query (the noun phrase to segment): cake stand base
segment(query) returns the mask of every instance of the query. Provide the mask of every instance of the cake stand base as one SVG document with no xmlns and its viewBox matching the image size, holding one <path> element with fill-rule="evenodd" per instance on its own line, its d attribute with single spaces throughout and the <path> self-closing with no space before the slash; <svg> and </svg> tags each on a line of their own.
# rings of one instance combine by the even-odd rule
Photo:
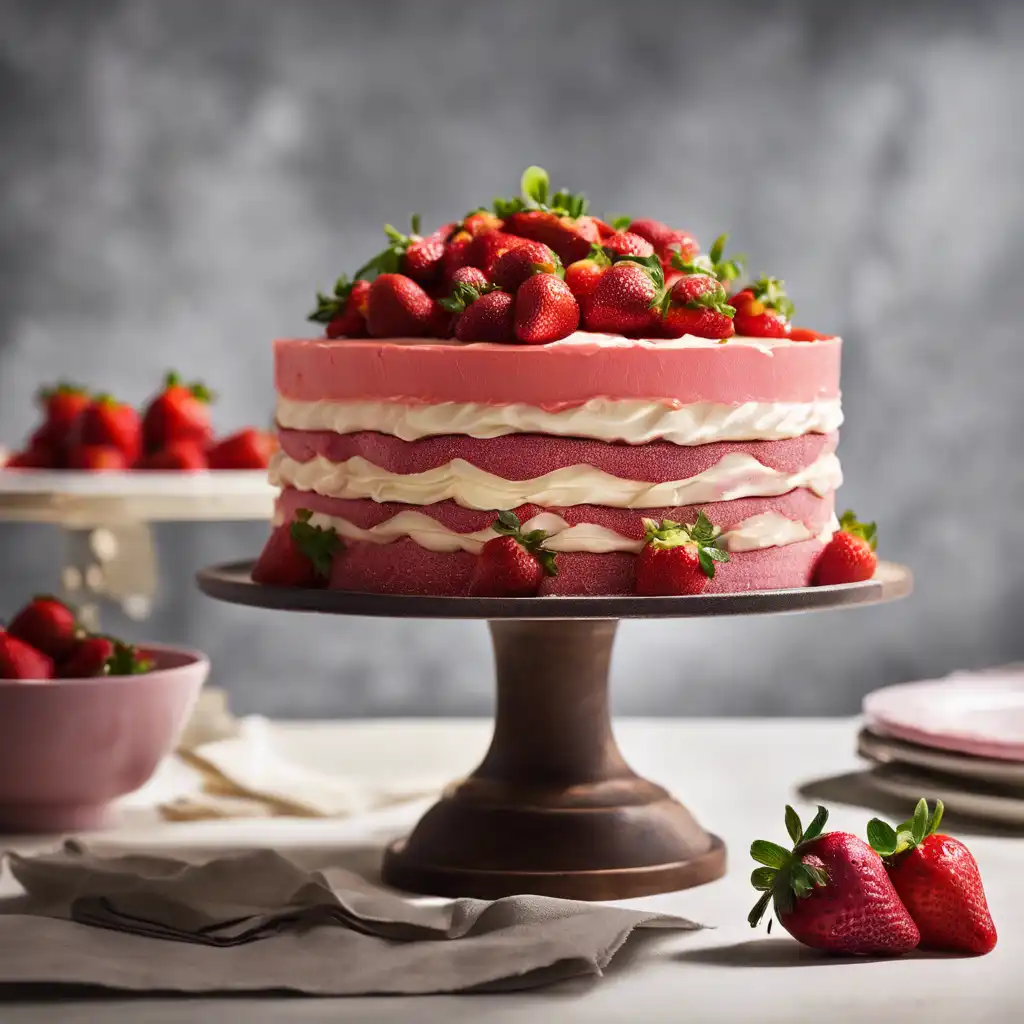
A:
<svg viewBox="0 0 1024 1024">
<path fill-rule="evenodd" d="M 623 758 L 612 733 L 608 697 L 608 669 L 617 621 L 601 619 L 556 621 L 490 621 L 497 668 L 497 706 L 494 736 L 484 761 L 469 778 L 449 788 L 420 821 L 410 836 L 389 846 L 383 863 L 383 881 L 400 888 L 439 895 L 493 898 L 524 892 L 587 900 L 613 900 L 684 888 L 719 878 L 726 868 L 723 842 L 703 830 L 686 808 L 659 786 L 635 774 Z"/>
</svg>

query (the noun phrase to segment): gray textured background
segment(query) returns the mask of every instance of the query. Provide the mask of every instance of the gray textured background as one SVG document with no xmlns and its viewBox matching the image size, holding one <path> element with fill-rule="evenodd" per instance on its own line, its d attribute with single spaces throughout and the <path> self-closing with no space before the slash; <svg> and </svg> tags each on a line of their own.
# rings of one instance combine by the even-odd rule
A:
<svg viewBox="0 0 1024 1024">
<path fill-rule="evenodd" d="M 862 693 L 880 683 L 1024 657 L 1022 340 L 1018 326 L 1023 164 L 1018 111 L 1024 88 L 1024 4 L 892 3 L 420 2 L 0 0 L 0 439 L 15 440 L 26 430 L 35 383 L 60 373 L 139 401 L 169 364 L 202 376 L 221 393 L 220 424 L 266 420 L 272 407 L 270 338 L 300 331 L 313 291 L 378 247 L 380 225 L 418 209 L 432 225 L 515 187 L 523 164 L 547 165 L 557 184 L 586 189 L 597 210 L 660 216 L 709 240 L 724 228 L 760 268 L 785 276 L 803 322 L 845 335 L 842 503 L 880 521 L 883 553 L 911 563 L 920 580 L 916 597 L 895 607 L 778 619 L 625 625 L 617 648 L 615 701 L 620 712 L 824 713 L 853 711 Z M 166 587 L 147 634 L 206 648 L 237 707 L 287 715 L 480 712 L 491 703 L 486 632 L 480 625 L 321 619 L 218 606 L 190 589 L 191 571 L 207 562 L 254 554 L 265 535 L 260 525 L 162 528 L 159 537 Z M 45 528 L 0 527 L 0 611 L 53 580 L 55 534 Z"/>
</svg>

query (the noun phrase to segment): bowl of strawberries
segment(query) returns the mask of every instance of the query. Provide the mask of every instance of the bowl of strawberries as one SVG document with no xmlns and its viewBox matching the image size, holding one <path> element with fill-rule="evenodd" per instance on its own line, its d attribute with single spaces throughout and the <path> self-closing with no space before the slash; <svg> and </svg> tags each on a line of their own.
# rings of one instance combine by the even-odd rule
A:
<svg viewBox="0 0 1024 1024">
<path fill-rule="evenodd" d="M 81 628 L 72 609 L 54 597 L 34 597 L 0 631 L 0 832 L 45 833 L 101 827 L 107 819 L 112 802 L 144 785 L 175 745 L 210 669 L 206 656 L 190 650 L 150 644 L 138 648 L 108 636 L 89 633 Z"/>
</svg>

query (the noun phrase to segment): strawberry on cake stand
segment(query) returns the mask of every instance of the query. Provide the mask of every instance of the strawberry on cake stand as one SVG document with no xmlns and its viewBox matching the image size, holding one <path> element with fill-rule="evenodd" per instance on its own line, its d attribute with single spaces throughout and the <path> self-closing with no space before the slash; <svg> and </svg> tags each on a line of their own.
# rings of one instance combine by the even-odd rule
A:
<svg viewBox="0 0 1024 1024">
<path fill-rule="evenodd" d="M 744 279 L 743 259 L 726 257 L 724 235 L 704 254 L 691 234 L 650 219 L 604 221 L 589 215 L 582 195 L 551 191 L 543 170 L 528 168 L 519 197 L 479 209 L 429 235 L 386 228 L 388 247 L 318 300 L 311 319 L 326 326 L 325 337 L 275 342 L 279 453 L 271 461 L 270 480 L 280 488 L 271 535 L 258 561 L 203 571 L 199 586 L 214 598 L 261 607 L 335 614 L 488 620 L 496 653 L 498 698 L 493 744 L 481 766 L 430 809 L 408 838 L 391 845 L 384 862 L 385 880 L 414 891 L 489 898 L 522 891 L 588 899 L 624 898 L 700 884 L 724 873 L 725 848 L 661 787 L 634 774 L 624 761 L 611 734 L 607 673 L 617 620 L 795 612 L 892 600 L 911 592 L 910 571 L 875 558 L 875 525 L 837 516 L 840 339 L 791 325 L 793 306 L 777 278 Z"/>
<path fill-rule="evenodd" d="M 133 618 L 145 618 L 157 586 L 157 564 L 149 526 L 158 522 L 267 520 L 273 512 L 273 491 L 266 479 L 266 468 L 277 441 L 267 432 L 247 428 L 223 438 L 215 437 L 209 409 L 214 397 L 201 383 L 187 384 L 172 372 L 143 410 L 74 385 L 59 384 L 38 392 L 44 418 L 19 451 L 0 460 L 0 521 L 47 523 L 61 528 L 66 543 L 61 585 L 64 597 L 77 606 L 84 624 L 97 629 L 101 601 L 115 601 Z"/>
</svg>

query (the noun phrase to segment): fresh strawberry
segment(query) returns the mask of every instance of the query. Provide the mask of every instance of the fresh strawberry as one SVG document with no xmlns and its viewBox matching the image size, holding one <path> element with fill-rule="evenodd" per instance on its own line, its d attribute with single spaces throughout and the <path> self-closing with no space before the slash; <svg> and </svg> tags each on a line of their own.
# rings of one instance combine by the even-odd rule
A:
<svg viewBox="0 0 1024 1024">
<path fill-rule="evenodd" d="M 446 244 L 444 253 L 442 257 L 442 280 L 450 284 L 454 279 L 455 272 L 469 265 L 470 245 L 474 237 L 467 231 L 461 229 L 451 237 Z"/>
<path fill-rule="evenodd" d="M 142 442 L 141 420 L 135 409 L 125 403 L 118 402 L 109 395 L 101 395 L 94 398 L 78 418 L 72 432 L 74 446 L 108 446 L 118 449 L 122 454 L 127 465 L 133 464 L 140 454 Z M 75 468 L 91 468 L 80 466 Z"/>
<path fill-rule="evenodd" d="M 918 946 L 920 933 L 889 879 L 881 858 L 866 843 L 849 833 L 835 832 L 822 834 L 828 816 L 823 806 L 805 832 L 794 809 L 786 807 L 786 826 L 794 845 L 792 851 L 765 840 L 756 840 L 749 849 L 753 860 L 762 865 L 751 874 L 751 884 L 762 893 L 747 920 L 755 928 L 771 902 L 779 923 L 800 943 L 827 952 L 849 955 L 901 955 Z"/>
<path fill-rule="evenodd" d="M 643 258 L 654 255 L 655 251 L 653 245 L 646 239 L 639 235 L 628 231 L 624 232 L 616 232 L 600 239 L 600 246 L 618 256 L 637 256 Z"/>
<path fill-rule="evenodd" d="M 95 635 L 86 635 L 79 639 L 71 652 L 57 667 L 57 678 L 90 678 L 102 676 L 125 676 L 143 674 L 152 670 L 154 664 L 134 647 L 110 637 Z"/>
<path fill-rule="evenodd" d="M 321 588 L 326 585 L 335 555 L 345 547 L 335 529 L 316 526 L 311 523 L 311 510 L 299 509 L 291 523 L 275 528 L 252 570 L 252 579 L 258 583 L 277 586 L 313 588 Z"/>
<path fill-rule="evenodd" d="M 358 279 L 371 275 L 386 275 L 400 273 L 425 286 L 437 281 L 441 277 L 446 240 L 455 226 L 450 224 L 427 236 L 421 235 L 420 215 L 412 215 L 410 234 L 404 234 L 389 224 L 384 228 L 388 241 L 387 247 L 368 261 L 354 276 Z"/>
<path fill-rule="evenodd" d="M 209 468 L 206 451 L 200 443 L 192 440 L 173 441 L 165 447 L 142 456 L 135 465 L 135 469 L 143 471 L 201 471 Z"/>
<path fill-rule="evenodd" d="M 54 675 L 54 664 L 51 658 L 8 632 L 0 631 L 0 679 L 9 680 L 41 680 L 52 679 Z"/>
<path fill-rule="evenodd" d="M 678 252 L 673 253 L 670 262 L 670 268 L 683 274 L 703 274 L 713 278 L 727 288 L 744 273 L 746 258 L 741 253 L 731 257 L 725 257 L 725 247 L 728 240 L 728 234 L 718 236 L 707 254 L 697 254 L 690 256 L 684 256 Z"/>
<path fill-rule="evenodd" d="M 603 274 L 613 264 L 610 258 L 600 246 L 593 246 L 590 256 L 569 265 L 565 271 L 565 281 L 576 298 L 581 301 L 592 293 Z"/>
<path fill-rule="evenodd" d="M 482 234 L 503 230 L 503 220 L 487 209 L 479 209 L 467 215 L 457 230 L 467 232 L 471 238 Z"/>
<path fill-rule="evenodd" d="M 487 290 L 490 284 L 487 277 L 481 269 L 469 266 L 465 266 L 457 269 L 453 274 L 451 280 L 453 285 L 462 284 L 468 285 L 480 292 Z"/>
<path fill-rule="evenodd" d="M 50 469 L 58 467 L 58 460 L 52 447 L 43 442 L 34 442 L 26 449 L 11 455 L 3 465 L 3 468 L 14 469 Z"/>
<path fill-rule="evenodd" d="M 369 289 L 367 308 L 367 323 L 370 335 L 376 338 L 425 336 L 429 329 L 433 314 L 433 301 L 420 285 L 404 275 L 393 273 L 385 273 L 376 278 Z"/>
<path fill-rule="evenodd" d="M 653 336 L 657 335 L 660 319 L 658 305 L 663 284 L 663 272 L 656 256 L 643 260 L 628 257 L 616 263 L 601 274 L 594 288 L 581 305 L 583 323 L 586 330 L 605 333 Z"/>
<path fill-rule="evenodd" d="M 700 512 L 694 524 L 690 526 L 666 520 L 660 523 L 650 519 L 643 519 L 646 533 L 644 546 L 635 562 L 634 592 L 642 596 L 663 596 L 696 594 L 702 592 L 715 574 L 715 562 L 729 562 L 729 554 L 718 546 L 717 536 L 718 532 L 704 513 Z"/>
<path fill-rule="evenodd" d="M 18 612 L 7 628 L 9 634 L 58 661 L 74 646 L 79 626 L 74 612 L 57 598 L 46 596 L 37 596 Z"/>
<path fill-rule="evenodd" d="M 507 342 L 515 340 L 515 298 L 507 292 L 492 290 L 470 301 L 465 310 L 458 318 L 455 327 L 455 336 L 459 341 L 496 342 Z"/>
<path fill-rule="evenodd" d="M 121 471 L 129 469 L 131 464 L 125 454 L 120 448 L 108 444 L 106 445 L 81 445 L 71 447 L 67 455 L 66 464 L 69 469 L 95 472 L 110 471 Z"/>
<path fill-rule="evenodd" d="M 552 273 L 537 273 L 521 284 L 515 298 L 515 336 L 519 341 L 532 344 L 541 344 L 565 338 L 578 329 L 580 317 L 580 310 L 576 299 L 564 280 Z"/>
<path fill-rule="evenodd" d="M 930 814 L 927 801 L 921 798 L 912 817 L 896 828 L 877 818 L 868 823 L 867 833 L 870 845 L 884 860 L 889 878 L 920 932 L 921 949 L 980 955 L 990 952 L 996 946 L 997 934 L 990 913 L 977 863 L 965 845 L 958 840 L 937 832 L 944 810 L 942 801 L 936 801 L 935 812 Z"/>
<path fill-rule="evenodd" d="M 371 282 L 362 279 L 351 281 L 343 274 L 335 283 L 333 294 L 317 293 L 317 307 L 307 316 L 310 321 L 326 325 L 326 337 L 332 339 L 341 337 L 352 338 L 362 338 L 367 336 L 366 317 L 367 301 Z"/>
<path fill-rule="evenodd" d="M 143 450 L 148 453 L 154 453 L 176 442 L 189 442 L 203 447 L 212 439 L 213 432 L 211 424 L 210 405 L 214 398 L 212 392 L 201 382 L 184 383 L 179 375 L 172 370 L 165 377 L 162 391 L 151 400 L 145 410 L 142 420 Z"/>
<path fill-rule="evenodd" d="M 819 340 L 828 340 L 835 336 L 817 332 L 808 328 L 796 327 L 791 327 L 788 337 L 791 341 L 806 342 L 811 342 Z"/>
<path fill-rule="evenodd" d="M 681 337 L 688 334 L 697 337 L 724 339 L 734 335 L 733 316 L 735 309 L 728 302 L 722 285 L 713 277 L 699 273 L 683 274 L 666 294 L 662 304 L 662 320 L 659 331 L 666 337 Z"/>
<path fill-rule="evenodd" d="M 859 523 L 853 511 L 845 511 L 840 520 L 840 527 L 821 553 L 815 566 L 814 585 L 831 585 L 864 581 L 873 578 L 877 565 L 877 529 L 875 523 Z"/>
<path fill-rule="evenodd" d="M 548 534 L 542 529 L 523 534 L 519 518 L 509 511 L 501 511 L 491 529 L 501 535 L 485 543 L 479 556 L 469 589 L 472 596 L 497 597 L 533 596 L 537 593 L 545 576 L 557 576 L 555 554 L 542 546 Z"/>
<path fill-rule="evenodd" d="M 207 453 L 209 468 L 216 470 L 253 470 L 266 469 L 271 457 L 278 447 L 277 437 L 272 433 L 249 427 L 222 439 L 209 449 Z"/>
<path fill-rule="evenodd" d="M 696 239 L 687 232 L 671 228 L 659 221 L 651 219 L 640 219 L 629 222 L 628 231 L 645 239 L 650 242 L 658 256 L 667 263 L 674 253 L 678 253 L 685 259 L 689 259 L 699 254 L 700 246 Z"/>
<path fill-rule="evenodd" d="M 790 336 L 791 330 L 790 321 L 794 308 L 792 302 L 786 295 L 781 281 L 773 278 L 763 277 L 734 295 L 731 300 L 736 309 L 735 326 L 737 333 L 744 336 L 777 338 Z"/>
<path fill-rule="evenodd" d="M 617 234 L 627 231 L 632 220 L 630 216 L 620 216 L 608 215 L 607 219 L 593 218 L 597 227 L 601 239 L 603 240 Z"/>
<path fill-rule="evenodd" d="M 52 448 L 59 448 L 68 442 L 73 427 L 78 417 L 90 404 L 91 398 L 87 391 L 78 385 L 61 382 L 53 386 L 41 389 L 36 396 L 44 412 L 44 423 L 33 436 L 33 442 L 44 442 Z"/>
<path fill-rule="evenodd" d="M 494 261 L 491 271 L 491 278 L 495 284 L 506 291 L 513 293 L 531 276 L 537 274 L 553 275 L 562 273 L 562 265 L 555 253 L 547 246 L 539 242 L 524 241 L 517 246 L 503 253 Z"/>
<path fill-rule="evenodd" d="M 505 253 L 523 244 L 523 239 L 503 231 L 489 231 L 473 237 L 467 244 L 465 258 L 465 265 L 476 267 L 483 270 L 490 280 L 496 261 Z"/>
<path fill-rule="evenodd" d="M 528 210 L 515 213 L 506 219 L 506 231 L 519 236 L 546 244 L 555 252 L 565 265 L 586 257 L 593 244 L 599 243 L 601 239 L 596 223 L 593 218 L 586 216 L 573 217 L 551 211 Z"/>
</svg>

